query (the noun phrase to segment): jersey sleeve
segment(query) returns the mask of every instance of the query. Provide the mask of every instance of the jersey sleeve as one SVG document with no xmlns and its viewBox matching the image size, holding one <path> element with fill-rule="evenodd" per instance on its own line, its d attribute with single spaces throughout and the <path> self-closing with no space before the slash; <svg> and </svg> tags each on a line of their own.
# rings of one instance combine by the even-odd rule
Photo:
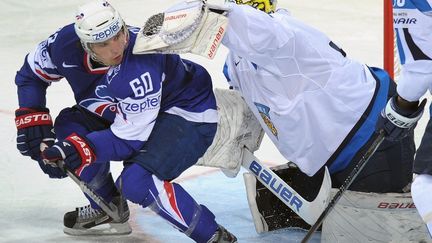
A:
<svg viewBox="0 0 432 243">
<path fill-rule="evenodd" d="M 20 70 L 16 73 L 15 81 L 18 91 L 19 107 L 35 107 L 39 106 L 42 107 L 46 106 L 46 90 L 51 82 L 58 81 L 64 77 L 58 73 L 56 65 L 53 61 L 53 46 L 55 46 L 57 41 L 62 42 L 57 38 L 61 29 L 37 45 L 36 48 L 27 55 L 24 63 Z"/>
<path fill-rule="evenodd" d="M 399 95 L 403 98 L 409 101 L 418 101 L 426 92 L 432 88 L 432 10 L 431 5 L 432 1 L 424 0 L 408 0 L 406 1 L 396 1 L 393 12 L 394 24 L 400 61 L 402 66 L 397 89 Z"/>
<path fill-rule="evenodd" d="M 279 52 L 283 49 L 280 47 L 285 47 L 293 41 L 294 34 L 292 30 L 288 29 L 280 31 L 281 27 L 280 22 L 270 15 L 246 5 L 229 4 L 230 10 L 228 17 L 229 17 L 229 21 L 226 33 L 222 41 L 222 43 L 226 46 L 233 52 L 263 67 L 267 63 L 272 63 L 272 58 L 274 54 Z"/>
</svg>

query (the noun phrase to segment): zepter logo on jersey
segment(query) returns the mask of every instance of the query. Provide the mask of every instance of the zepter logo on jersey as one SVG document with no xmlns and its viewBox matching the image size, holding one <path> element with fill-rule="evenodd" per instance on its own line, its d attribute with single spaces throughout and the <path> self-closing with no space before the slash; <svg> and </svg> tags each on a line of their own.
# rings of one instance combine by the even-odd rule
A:
<svg viewBox="0 0 432 243">
<path fill-rule="evenodd" d="M 270 115 L 269 113 L 270 109 L 269 107 L 259 103 L 254 102 L 254 103 L 258 110 L 264 122 L 269 129 L 276 138 L 278 138 L 278 132 L 276 128 L 271 120 Z"/>
<path fill-rule="evenodd" d="M 161 97 L 161 93 L 159 92 L 154 94 L 148 95 L 141 99 L 127 98 L 121 101 L 120 102 L 121 111 L 124 113 L 135 114 L 142 113 L 149 110 L 158 109 L 160 108 Z"/>
</svg>

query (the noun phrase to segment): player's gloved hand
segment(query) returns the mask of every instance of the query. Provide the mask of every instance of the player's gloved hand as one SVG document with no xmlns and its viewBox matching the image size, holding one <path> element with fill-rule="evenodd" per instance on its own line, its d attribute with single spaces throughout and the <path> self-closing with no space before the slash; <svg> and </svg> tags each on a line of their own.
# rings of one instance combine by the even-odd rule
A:
<svg viewBox="0 0 432 243">
<path fill-rule="evenodd" d="M 52 163 L 56 164 L 58 160 L 63 160 L 65 165 L 68 169 L 73 170 L 75 174 L 79 176 L 84 168 L 88 166 L 97 159 L 93 151 L 92 146 L 86 138 L 73 133 L 64 140 L 57 142 L 51 147 L 43 150 L 42 155 L 43 161 L 48 164 Z"/>
<path fill-rule="evenodd" d="M 59 179 L 67 177 L 67 176 L 64 170 L 60 168 L 55 164 L 51 163 L 45 163 L 41 158 L 40 160 L 39 158 L 38 163 L 42 171 L 50 177 L 48 178 L 55 178 Z"/>
<path fill-rule="evenodd" d="M 376 127 L 376 131 L 384 130 L 385 132 L 386 139 L 392 141 L 396 141 L 401 139 L 407 136 L 410 131 L 415 127 L 418 121 L 421 117 L 423 113 L 424 107 L 426 103 L 426 99 L 423 100 L 417 108 L 416 110 L 405 110 L 398 106 L 396 100 L 398 96 L 396 95 L 389 100 L 386 106 L 382 111 L 377 123 Z"/>
<path fill-rule="evenodd" d="M 47 108 L 37 107 L 39 108 L 20 108 L 15 111 L 16 116 L 15 121 L 17 129 L 17 148 L 22 155 L 29 156 L 35 160 L 40 160 L 40 155 L 41 149 L 40 147 L 42 142 L 50 146 L 54 143 L 55 139 L 55 134 L 54 132 L 52 119 Z"/>
</svg>

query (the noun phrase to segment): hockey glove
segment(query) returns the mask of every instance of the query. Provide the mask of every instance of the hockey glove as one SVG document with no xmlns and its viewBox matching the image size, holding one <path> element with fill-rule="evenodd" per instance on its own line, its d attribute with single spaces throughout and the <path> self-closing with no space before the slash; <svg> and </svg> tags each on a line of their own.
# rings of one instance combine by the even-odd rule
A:
<svg viewBox="0 0 432 243">
<path fill-rule="evenodd" d="M 415 128 L 418 121 L 421 117 L 423 113 L 424 107 L 426 103 L 426 98 L 422 101 L 415 111 L 408 111 L 401 108 L 397 105 L 396 100 L 398 96 L 396 95 L 389 100 L 386 106 L 382 111 L 377 123 L 376 128 L 377 131 L 384 130 L 386 134 L 386 139 L 392 141 L 397 141 L 407 136 L 410 131 Z"/>
<path fill-rule="evenodd" d="M 15 113 L 16 116 L 15 121 L 17 129 L 17 148 L 23 156 L 29 156 L 35 160 L 40 160 L 40 155 L 41 149 L 40 147 L 42 142 L 51 147 L 55 140 L 55 135 L 53 127 L 53 123 L 48 108 L 21 108 L 16 110 Z"/>
<path fill-rule="evenodd" d="M 64 170 L 60 168 L 55 164 L 50 163 L 46 163 L 41 159 L 37 161 L 42 171 L 50 177 L 48 178 L 55 178 L 59 179 L 67 177 L 67 176 Z"/>
<path fill-rule="evenodd" d="M 52 147 L 45 149 L 42 153 L 42 157 L 44 162 L 48 164 L 56 164 L 58 160 L 63 160 L 67 168 L 74 171 L 76 175 L 80 176 L 82 170 L 96 160 L 96 157 L 94 153 L 91 145 L 85 138 L 73 133 L 64 140 L 55 143 Z"/>
<path fill-rule="evenodd" d="M 225 6 L 208 5 L 205 1 L 196 0 L 194 1 L 188 1 L 180 2 L 171 7 L 163 13 L 161 13 L 151 16 L 140 30 L 137 36 L 133 50 L 133 54 L 164 53 L 175 53 L 179 54 L 189 52 L 213 59 L 225 33 L 228 22 L 227 14 L 228 10 Z"/>
</svg>

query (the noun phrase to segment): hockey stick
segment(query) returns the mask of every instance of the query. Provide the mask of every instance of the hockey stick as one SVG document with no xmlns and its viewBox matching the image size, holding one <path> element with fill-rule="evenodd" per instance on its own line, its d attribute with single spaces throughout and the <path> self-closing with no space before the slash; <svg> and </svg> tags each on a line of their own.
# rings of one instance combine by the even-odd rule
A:
<svg viewBox="0 0 432 243">
<path fill-rule="evenodd" d="M 245 147 L 243 150 L 242 162 L 242 166 L 249 171 L 265 186 L 285 204 L 297 214 L 306 222 L 311 225 L 317 220 L 319 215 L 325 208 L 329 200 L 331 185 L 330 176 L 327 167 L 325 170 L 323 181 L 319 192 L 315 199 L 309 202 L 305 199 L 270 169 L 268 168 Z"/>
<path fill-rule="evenodd" d="M 57 165 L 66 172 L 67 175 L 79 186 L 81 190 L 85 193 L 105 212 L 114 220 L 120 222 L 121 220 L 119 210 L 117 206 L 112 202 L 108 203 L 88 186 L 87 183 L 86 183 L 76 176 L 74 172 L 67 168 L 64 162 L 65 161 L 60 160 L 58 162 L 57 160 Z"/>
<path fill-rule="evenodd" d="M 301 242 L 304 243 L 308 242 L 312 235 L 318 228 L 322 223 L 326 217 L 334 207 L 341 197 L 364 167 L 375 152 L 379 146 L 385 139 L 384 131 L 382 129 L 379 134 L 375 139 L 368 149 L 354 168 L 344 182 L 325 209 L 314 224 L 309 230 Z"/>
</svg>

